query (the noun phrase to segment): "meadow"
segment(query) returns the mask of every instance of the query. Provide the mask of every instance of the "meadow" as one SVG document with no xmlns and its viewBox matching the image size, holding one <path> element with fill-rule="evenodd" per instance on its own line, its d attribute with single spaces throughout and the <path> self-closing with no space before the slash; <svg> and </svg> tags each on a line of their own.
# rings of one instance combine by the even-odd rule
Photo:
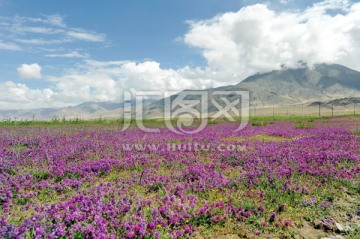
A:
<svg viewBox="0 0 360 239">
<path fill-rule="evenodd" d="M 0 238 L 214 238 L 319 238 L 335 236 L 339 238 L 360 238 L 360 116 L 330 118 L 308 117 L 253 117 L 249 126 L 244 130 L 233 132 L 237 125 L 229 122 L 213 122 L 202 132 L 192 135 L 176 134 L 165 128 L 161 128 L 160 133 L 146 133 L 134 127 L 121 132 L 121 122 L 93 121 L 20 122 L 10 121 L 0 123 Z"/>
</svg>

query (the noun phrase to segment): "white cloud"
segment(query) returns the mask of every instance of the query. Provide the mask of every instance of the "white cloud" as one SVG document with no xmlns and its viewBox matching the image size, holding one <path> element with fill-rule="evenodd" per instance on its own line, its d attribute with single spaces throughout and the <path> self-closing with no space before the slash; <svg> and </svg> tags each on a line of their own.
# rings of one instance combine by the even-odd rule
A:
<svg viewBox="0 0 360 239">
<path fill-rule="evenodd" d="M 203 89 L 219 85 L 210 69 L 191 68 L 187 67 L 178 70 L 161 68 L 159 62 L 149 61 L 142 62 L 120 61 L 106 61 L 84 60 L 83 64 L 68 70 L 63 76 L 46 76 L 44 80 L 49 83 L 49 87 L 45 89 L 32 89 L 23 84 L 18 84 L 11 82 L 0 83 L 0 109 L 27 109 L 43 107 L 58 107 L 71 105 L 89 101 L 113 101 L 122 102 L 122 91 L 133 89 L 140 91 L 143 90 L 172 90 L 179 91 L 185 89 Z M 40 71 L 37 76 L 35 72 L 38 68 L 36 63 L 30 65 L 24 64 L 18 68 L 19 74 L 27 78 L 32 77 L 41 76 Z"/>
<path fill-rule="evenodd" d="M 38 108 L 44 105 L 52 106 L 54 103 L 51 98 L 54 93 L 51 89 L 47 88 L 42 90 L 38 89 L 29 89 L 26 85 L 22 84 L 18 84 L 10 81 L 0 83 L 0 109 L 5 110 L 17 109 L 21 108 L 26 109 Z"/>
<path fill-rule="evenodd" d="M 86 60 L 72 69 L 68 69 L 63 75 L 43 77 L 49 82 L 49 90 L 30 89 L 26 86 L 13 83 L 0 83 L 0 92 L 8 92 L 0 95 L 0 106 L 7 99 L 12 106 L 23 106 L 19 101 L 30 102 L 23 107 L 31 107 L 34 100 L 36 107 L 57 106 L 80 103 L 87 101 L 121 101 L 122 91 L 133 88 L 137 90 L 169 90 L 202 89 L 237 83 L 246 77 L 257 72 L 263 72 L 280 68 L 284 64 L 288 67 L 299 67 L 299 61 L 306 61 L 310 65 L 317 63 L 339 63 L 355 69 L 360 70 L 360 3 L 351 4 L 347 1 L 333 0 L 329 0 L 316 4 L 302 11 L 285 11 L 277 12 L 262 4 L 245 7 L 236 12 L 228 12 L 206 20 L 190 22 L 190 30 L 180 38 L 189 45 L 200 48 L 208 64 L 205 68 L 191 68 L 187 66 L 179 69 L 165 69 L 161 67 L 160 63 L 150 60 L 142 62 L 124 61 L 106 61 Z M 52 26 L 66 27 L 65 34 L 73 40 L 77 40 L 100 42 L 106 40 L 104 35 L 83 30 L 67 28 L 60 17 Z M 23 64 L 17 71 L 29 72 L 23 77 L 41 78 L 41 68 L 37 63 L 29 65 Z M 47 49 L 49 57 L 80 57 L 84 55 L 76 51 L 70 51 L 66 49 Z M 23 70 L 31 65 L 38 65 L 38 74 L 31 70 Z M 12 94 L 18 95 L 16 102 L 13 102 Z"/>
<path fill-rule="evenodd" d="M 212 86 L 211 80 L 207 79 L 199 80 L 199 78 L 193 79 L 194 75 L 191 75 L 192 70 L 186 67 L 180 71 L 170 69 L 162 69 L 159 63 L 152 61 L 148 61 L 140 63 L 125 61 L 115 61 L 103 62 L 91 60 L 85 61 L 84 65 L 74 69 L 69 70 L 68 74 L 58 77 L 48 77 L 47 80 L 51 81 L 55 86 L 56 90 L 56 94 L 53 99 L 57 101 L 61 100 L 69 103 L 89 101 L 121 101 L 122 94 L 123 90 L 128 90 L 132 88 L 138 90 L 181 90 L 185 88 L 190 88 L 195 89 L 204 86 Z M 204 71 L 199 69 L 200 73 Z"/>
<path fill-rule="evenodd" d="M 30 26 L 13 26 L 13 31 L 18 33 L 22 32 L 23 33 L 29 33 L 46 34 L 57 34 L 62 32 L 62 30 L 58 30 L 53 28 L 44 27 Z"/>
<path fill-rule="evenodd" d="M 72 51 L 72 52 L 61 54 L 49 54 L 45 56 L 49 57 L 53 57 L 68 58 L 87 58 L 89 57 L 88 54 L 82 54 L 76 51 Z"/>
<path fill-rule="evenodd" d="M 13 43 L 5 42 L 4 42 L 0 40 L 0 50 L 3 49 L 1 50 L 5 50 L 20 51 L 21 49 L 21 47 Z"/>
<path fill-rule="evenodd" d="M 72 40 L 66 39 L 51 39 L 53 40 L 38 38 L 39 39 L 35 38 L 30 39 L 16 38 L 18 39 L 13 39 L 17 42 L 29 45 L 54 45 L 54 44 L 58 45 L 64 43 L 69 42 Z"/>
<path fill-rule="evenodd" d="M 286 4 L 290 2 L 292 0 L 280 0 L 281 5 L 282 4 Z"/>
<path fill-rule="evenodd" d="M 25 78 L 40 79 L 42 78 L 41 71 L 41 66 L 36 63 L 32 64 L 23 64 L 17 68 L 18 73 L 21 78 Z"/>
<path fill-rule="evenodd" d="M 62 16 L 58 15 L 49 15 L 51 16 L 47 16 L 45 22 L 46 22 L 52 25 L 62 27 L 66 27 L 66 25 Z"/>
<path fill-rule="evenodd" d="M 38 50 L 37 46 L 54 44 L 61 45 L 65 43 L 82 41 L 93 42 L 106 42 L 106 35 L 101 33 L 85 29 L 71 27 L 66 25 L 63 17 L 59 15 L 50 15 L 36 18 L 32 17 L 14 16 L 10 17 L 0 16 L 0 34 L 2 41 L 0 41 L 0 49 L 14 49 L 18 50 L 23 49 L 30 51 L 35 49 Z M 18 44 L 18 49 L 14 46 Z"/>
<path fill-rule="evenodd" d="M 349 8 L 351 4 L 350 1 L 351 0 L 325 0 L 325 1 L 317 3 L 315 3 L 311 9 L 314 10 L 319 10 L 336 9 L 340 9 L 345 10 Z"/>
<path fill-rule="evenodd" d="M 88 41 L 93 42 L 101 42 L 105 41 L 105 37 L 103 34 L 93 33 L 81 31 L 70 31 L 66 33 L 66 35 L 76 39 Z"/>
<path fill-rule="evenodd" d="M 297 67 L 300 60 L 307 61 L 311 66 L 315 63 L 339 63 L 360 70 L 360 3 L 349 4 L 348 1 L 331 0 L 316 4 L 302 12 L 285 11 L 276 12 L 261 4 L 254 5 L 243 8 L 237 12 L 228 12 L 207 20 L 190 22 L 190 30 L 184 37 L 184 41 L 189 45 L 201 48 L 209 67 L 213 70 L 227 74 L 229 80 L 224 83 L 238 82 L 245 77 L 255 73 L 278 69 L 284 64 L 289 67 Z M 341 10 L 336 16 L 326 12 L 329 8 Z"/>
</svg>

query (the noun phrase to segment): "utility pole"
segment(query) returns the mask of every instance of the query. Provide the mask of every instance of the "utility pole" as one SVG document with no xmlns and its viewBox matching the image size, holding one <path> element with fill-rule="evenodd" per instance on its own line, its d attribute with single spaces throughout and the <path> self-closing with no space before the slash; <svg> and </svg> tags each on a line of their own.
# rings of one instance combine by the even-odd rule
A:
<svg viewBox="0 0 360 239">
<path fill-rule="evenodd" d="M 334 112 L 333 103 L 332 104 L 332 116 L 334 116 Z"/>
<path fill-rule="evenodd" d="M 275 115 L 274 110 L 274 106 L 273 109 L 273 118 Z"/>
<path fill-rule="evenodd" d="M 356 103 L 354 103 L 354 115 L 356 115 Z"/>
<path fill-rule="evenodd" d="M 319 116 L 321 116 L 321 102 L 319 102 Z"/>
<path fill-rule="evenodd" d="M 304 104 L 302 104 L 302 115 L 304 115 Z"/>
</svg>

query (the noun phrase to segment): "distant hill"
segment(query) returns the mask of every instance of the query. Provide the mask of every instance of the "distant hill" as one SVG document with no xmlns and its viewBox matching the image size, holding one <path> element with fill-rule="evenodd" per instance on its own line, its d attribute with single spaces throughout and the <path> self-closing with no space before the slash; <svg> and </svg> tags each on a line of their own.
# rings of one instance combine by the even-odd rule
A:
<svg viewBox="0 0 360 239">
<path fill-rule="evenodd" d="M 224 86 L 205 90 L 212 98 L 215 91 L 250 91 L 250 105 L 257 108 L 266 107 L 278 107 L 299 104 L 319 104 L 316 102 L 322 102 L 329 105 L 340 106 L 359 103 L 360 95 L 360 72 L 351 69 L 341 65 L 335 64 L 319 64 L 312 68 L 304 67 L 296 69 L 288 69 L 276 70 L 266 73 L 253 75 L 235 85 Z M 123 113 L 123 103 L 95 102 L 86 102 L 76 106 L 72 106 L 61 108 L 48 108 L 28 110 L 0 110 L 0 119 L 16 118 L 19 119 L 49 119 L 56 117 L 69 119 L 70 118 L 95 119 L 100 117 L 109 118 L 120 118 Z M 145 110 L 145 117 L 149 118 L 158 117 L 163 117 L 164 113 L 164 99 L 160 100 L 147 100 Z M 205 110 L 214 113 L 217 109 L 211 102 Z M 236 98 L 233 94 L 226 97 L 231 102 Z M 191 96 L 187 99 L 194 99 L 198 96 Z M 175 99 L 177 95 L 173 95 L 170 99 Z M 192 92 L 188 90 L 183 92 Z"/>
<path fill-rule="evenodd" d="M 60 108 L 47 108 L 24 110 L 0 110 L 0 119 L 9 119 L 9 118 L 21 120 L 31 120 L 29 119 L 46 120 L 55 118 L 62 119 L 69 119 L 73 118 L 90 119 L 95 119 L 104 116 L 108 118 L 119 118 L 122 113 L 123 104 L 119 103 L 99 102 L 86 102 L 75 106 L 71 106 Z"/>
<path fill-rule="evenodd" d="M 251 104 L 258 106 L 277 106 L 311 102 L 312 101 L 322 101 L 343 98 L 360 96 L 360 72 L 348 68 L 344 66 L 334 64 L 330 65 L 326 64 L 315 65 L 314 69 L 305 68 L 295 69 L 288 69 L 273 71 L 269 73 L 252 76 L 239 83 L 234 87 L 228 87 L 228 89 L 235 88 L 241 88 L 251 91 Z"/>
<path fill-rule="evenodd" d="M 289 69 L 275 70 L 267 73 L 254 75 L 247 78 L 241 82 L 235 85 L 225 86 L 206 90 L 211 96 L 214 91 L 241 91 L 245 90 L 250 92 L 250 105 L 257 108 L 266 107 L 277 107 L 298 104 L 310 104 L 314 102 L 328 102 L 332 101 L 352 104 L 353 100 L 347 101 L 345 99 L 355 99 L 360 96 L 360 72 L 351 69 L 341 65 L 333 64 L 318 64 L 312 69 L 306 67 L 295 69 Z M 163 114 L 164 108 L 164 100 L 160 100 L 149 105 L 147 109 L 147 117 L 158 117 Z M 217 109 L 210 102 L 208 112 L 212 112 Z M 231 103 L 233 96 L 229 95 L 228 99 Z M 335 101 L 339 99 L 343 99 L 340 101 Z M 171 98 L 175 99 L 176 95 Z"/>
<path fill-rule="evenodd" d="M 351 97 L 349 98 L 343 98 L 331 100 L 320 102 L 322 106 L 329 106 L 327 107 L 334 106 L 347 106 L 351 105 L 358 104 L 360 103 L 360 97 Z M 319 105 L 319 101 L 317 102 L 313 102 L 308 105 L 310 106 L 317 106 Z"/>
</svg>

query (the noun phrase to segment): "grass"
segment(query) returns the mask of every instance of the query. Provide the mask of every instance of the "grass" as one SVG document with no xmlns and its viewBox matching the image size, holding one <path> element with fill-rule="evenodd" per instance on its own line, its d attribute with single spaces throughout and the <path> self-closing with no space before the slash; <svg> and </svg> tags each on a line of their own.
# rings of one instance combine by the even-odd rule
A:
<svg viewBox="0 0 360 239">
<path fill-rule="evenodd" d="M 243 142 L 249 140 L 259 141 L 266 142 L 278 142 L 292 140 L 292 138 L 288 138 L 279 136 L 275 136 L 263 134 L 259 135 L 256 135 L 245 138 L 246 137 L 225 137 L 224 140 L 238 142 Z"/>
<path fill-rule="evenodd" d="M 79 118 L 69 119 L 60 119 L 55 117 L 50 120 L 20 120 L 6 119 L 0 122 L 0 126 L 45 126 L 72 125 L 91 125 L 89 126 L 98 125 L 124 125 L 126 121 L 126 123 L 130 123 L 131 127 L 132 126 L 136 125 L 137 120 L 133 119 L 132 120 L 122 119 L 93 119 L 87 120 Z M 322 116 L 251 116 L 248 120 L 253 124 L 265 125 L 277 121 L 282 121 L 287 120 L 294 121 L 308 120 L 310 123 L 317 119 L 327 119 L 330 117 Z M 165 121 L 169 121 L 168 119 L 156 118 L 152 118 L 150 119 L 145 119 L 141 120 L 145 125 L 165 127 Z M 208 124 L 216 124 L 220 122 L 225 122 L 230 121 L 225 118 L 219 118 L 215 120 L 208 118 Z M 235 118 L 236 121 L 245 120 L 247 119 Z M 171 123 L 177 122 L 177 119 L 172 119 Z M 200 122 L 199 120 L 195 120 L 195 124 Z"/>
<path fill-rule="evenodd" d="M 312 123 L 319 119 L 326 120 L 330 118 L 326 116 L 252 116 L 254 117 L 250 117 L 250 124 L 253 126 L 265 126 L 269 124 L 273 124 L 277 121 L 289 121 L 294 122 L 297 128 L 310 128 L 312 127 Z"/>
</svg>

